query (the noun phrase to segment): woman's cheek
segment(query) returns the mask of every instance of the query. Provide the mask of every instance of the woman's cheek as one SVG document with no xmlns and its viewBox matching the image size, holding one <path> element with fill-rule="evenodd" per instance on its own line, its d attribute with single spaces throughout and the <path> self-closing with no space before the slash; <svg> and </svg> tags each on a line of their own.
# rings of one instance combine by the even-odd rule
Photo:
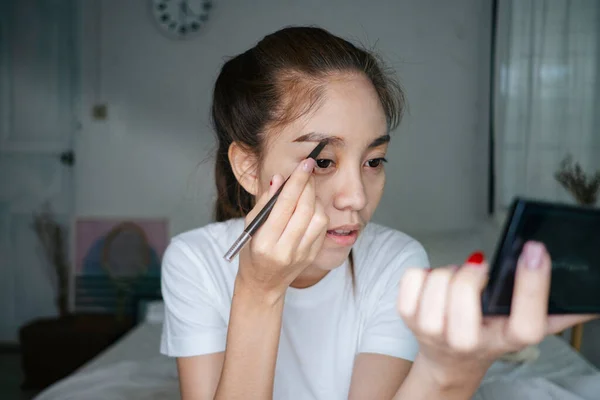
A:
<svg viewBox="0 0 600 400">
<path fill-rule="evenodd" d="M 383 194 L 384 189 L 386 180 L 385 174 L 382 170 L 382 172 L 376 176 L 372 177 L 368 177 L 365 179 L 366 185 L 367 196 L 369 200 L 369 204 L 371 204 L 375 207 L 377 206 Z"/>
<path fill-rule="evenodd" d="M 377 190 L 381 191 L 385 185 L 386 179 L 386 174 L 384 170 L 381 170 L 376 172 L 372 171 L 365 173 L 364 181 L 371 186 L 373 190 Z"/>
<path fill-rule="evenodd" d="M 333 185 L 329 184 L 329 185 L 325 182 L 318 176 L 315 176 L 315 189 L 316 197 L 321 201 L 322 205 L 326 206 L 332 202 L 333 194 Z"/>
</svg>

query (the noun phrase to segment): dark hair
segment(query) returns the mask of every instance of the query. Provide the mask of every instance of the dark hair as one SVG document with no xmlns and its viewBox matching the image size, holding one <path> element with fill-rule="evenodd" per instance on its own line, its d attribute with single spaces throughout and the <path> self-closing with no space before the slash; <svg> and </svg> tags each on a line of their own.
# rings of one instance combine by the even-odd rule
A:
<svg viewBox="0 0 600 400">
<path fill-rule="evenodd" d="M 385 69 L 375 54 L 359 47 L 318 27 L 287 27 L 266 36 L 251 49 L 228 60 L 223 66 L 214 86 L 212 109 L 212 119 L 218 142 L 215 170 L 217 197 L 214 213 L 217 222 L 245 216 L 253 207 L 255 199 L 237 181 L 228 158 L 229 147 L 234 142 L 255 154 L 260 163 L 266 131 L 292 121 L 319 106 L 328 78 L 340 73 L 362 73 L 372 82 L 385 112 L 389 129 L 394 129 L 400 122 L 404 109 L 404 93 L 398 84 Z"/>
</svg>

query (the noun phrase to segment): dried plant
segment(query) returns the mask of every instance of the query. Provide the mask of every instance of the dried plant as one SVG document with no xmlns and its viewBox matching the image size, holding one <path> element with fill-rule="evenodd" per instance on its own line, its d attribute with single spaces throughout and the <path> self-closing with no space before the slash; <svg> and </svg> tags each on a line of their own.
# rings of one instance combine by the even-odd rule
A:
<svg viewBox="0 0 600 400">
<path fill-rule="evenodd" d="M 582 205 L 592 206 L 596 204 L 600 188 L 600 169 L 589 176 L 583 170 L 579 163 L 574 163 L 571 155 L 567 155 L 560 164 L 560 168 L 554 175 L 556 180 L 570 193 L 571 193 L 577 202 Z"/>
<path fill-rule="evenodd" d="M 41 244 L 48 262 L 52 265 L 53 270 L 51 274 L 53 282 L 56 285 L 57 295 L 56 301 L 60 316 L 63 317 L 68 314 L 68 283 L 70 266 L 67 255 L 67 229 L 57 221 L 48 205 L 45 205 L 40 213 L 34 214 L 33 221 L 33 228 L 36 233 Z"/>
</svg>

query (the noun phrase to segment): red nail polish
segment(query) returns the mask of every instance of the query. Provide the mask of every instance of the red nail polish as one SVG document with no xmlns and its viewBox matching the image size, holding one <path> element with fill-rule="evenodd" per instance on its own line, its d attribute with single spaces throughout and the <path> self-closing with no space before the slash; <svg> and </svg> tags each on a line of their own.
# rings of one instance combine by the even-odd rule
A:
<svg viewBox="0 0 600 400">
<path fill-rule="evenodd" d="M 270 182 L 270 186 L 272 186 L 272 179 Z"/>
<path fill-rule="evenodd" d="M 472 253 L 467 260 L 466 263 L 471 264 L 479 265 L 483 263 L 484 259 L 485 258 L 483 253 L 479 251 Z"/>
</svg>

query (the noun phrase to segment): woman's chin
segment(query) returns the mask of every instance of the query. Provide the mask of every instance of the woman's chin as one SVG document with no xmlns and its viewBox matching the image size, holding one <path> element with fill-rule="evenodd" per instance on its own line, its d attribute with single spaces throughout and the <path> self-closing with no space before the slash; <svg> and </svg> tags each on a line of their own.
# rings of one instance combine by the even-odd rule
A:
<svg viewBox="0 0 600 400">
<path fill-rule="evenodd" d="M 347 261 L 351 248 L 335 248 L 333 249 L 323 248 L 318 255 L 312 265 L 323 270 L 330 271 L 344 264 L 345 261 Z"/>
</svg>

